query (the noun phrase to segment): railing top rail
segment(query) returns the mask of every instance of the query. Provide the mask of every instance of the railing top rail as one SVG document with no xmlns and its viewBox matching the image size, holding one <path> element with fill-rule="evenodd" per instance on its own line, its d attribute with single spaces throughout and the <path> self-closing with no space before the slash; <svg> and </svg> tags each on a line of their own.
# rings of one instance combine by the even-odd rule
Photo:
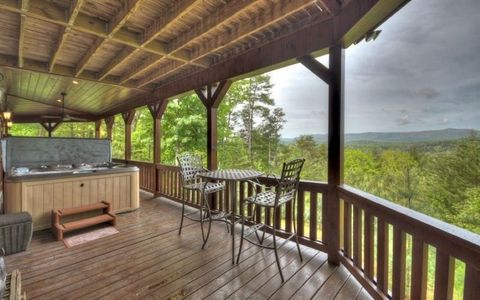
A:
<svg viewBox="0 0 480 300">
<path fill-rule="evenodd" d="M 456 257 L 465 259 L 479 267 L 480 267 L 480 235 L 447 223 L 413 210 L 396 204 L 381 198 L 348 186 L 344 185 L 338 187 L 341 199 L 353 200 L 354 204 L 368 211 L 373 212 L 374 215 L 380 216 L 386 221 L 394 225 L 399 226 L 406 232 L 417 236 L 421 238 L 426 242 L 442 249 L 448 249 L 449 253 L 454 253 Z"/>
</svg>

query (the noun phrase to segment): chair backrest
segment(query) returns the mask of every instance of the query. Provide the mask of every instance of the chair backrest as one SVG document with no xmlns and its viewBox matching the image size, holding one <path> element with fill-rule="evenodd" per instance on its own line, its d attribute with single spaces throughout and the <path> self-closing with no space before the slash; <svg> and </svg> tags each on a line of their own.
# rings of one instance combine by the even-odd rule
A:
<svg viewBox="0 0 480 300">
<path fill-rule="evenodd" d="M 300 179 L 300 174 L 304 165 L 305 159 L 297 159 L 290 161 L 283 164 L 282 172 L 277 189 L 277 196 L 275 200 L 275 205 L 278 205 L 280 200 L 283 203 L 291 200 L 295 198 L 297 192 Z"/>
<path fill-rule="evenodd" d="M 189 153 L 187 153 L 177 157 L 180 168 L 181 177 L 183 186 L 188 185 L 195 182 L 197 174 L 204 171 L 204 170 L 200 156 Z"/>
</svg>

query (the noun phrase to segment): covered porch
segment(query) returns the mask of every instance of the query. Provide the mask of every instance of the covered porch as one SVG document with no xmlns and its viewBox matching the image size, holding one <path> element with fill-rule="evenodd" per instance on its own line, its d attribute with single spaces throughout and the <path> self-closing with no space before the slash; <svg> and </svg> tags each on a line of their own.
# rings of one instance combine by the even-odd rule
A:
<svg viewBox="0 0 480 300">
<path fill-rule="evenodd" d="M 345 185 L 343 181 L 344 131 L 344 49 L 370 35 L 380 24 L 404 5 L 407 1 L 368 0 L 272 1 L 179 1 L 157 5 L 151 1 L 129 1 L 116 5 L 106 5 L 104 1 L 0 1 L 0 7 L 6 21 L 17 24 L 9 36 L 18 34 L 17 43 L 6 48 L 0 55 L 0 70 L 6 74 L 4 109 L 12 110 L 14 123 L 41 123 L 50 136 L 61 122 L 79 120 L 95 123 L 95 136 L 100 138 L 100 129 L 103 123 L 111 140 L 115 115 L 122 115 L 125 127 L 125 156 L 116 160 L 140 168 L 140 186 L 144 191 L 139 210 L 118 216 L 119 234 L 69 249 L 54 241 L 49 232 L 35 233 L 30 251 L 7 257 L 8 268 L 22 270 L 26 294 L 33 298 L 113 298 L 117 296 L 135 298 L 251 298 L 384 299 L 425 299 L 427 295 L 429 261 L 435 261 L 432 296 L 436 299 L 450 299 L 453 295 L 455 260 L 464 263 L 463 299 L 474 299 L 480 292 L 480 236 Z M 217 110 L 232 81 L 298 62 L 302 64 L 329 86 L 328 107 L 328 182 L 301 181 L 294 215 L 291 205 L 284 206 L 275 225 L 270 210 L 259 211 L 254 219 L 281 228 L 287 234 L 292 232 L 292 224 L 296 223 L 306 258 L 301 264 L 295 257 L 292 244 L 286 244 L 280 251 L 286 282 L 282 285 L 279 280 L 272 253 L 249 246 L 241 264 L 232 267 L 228 252 L 229 238 L 223 227 L 216 226 L 207 250 L 202 252 L 195 225 L 189 225 L 182 236 L 177 236 L 180 208 L 174 203 L 183 201 L 179 167 L 162 163 L 162 117 L 170 99 L 188 93 L 195 92 L 207 111 L 207 168 L 217 169 Z M 153 119 L 153 163 L 132 161 L 132 124 L 136 108 L 147 105 Z M 55 46 L 36 52 L 32 46 L 37 41 L 32 28 L 40 28 L 41 36 Z M 236 185 L 236 194 L 242 199 L 253 194 L 254 186 L 244 183 Z M 61 91 L 76 97 L 77 101 L 57 103 L 56 95 Z M 190 193 L 185 200 L 193 208 L 198 207 L 199 195 Z M 314 58 L 329 53 L 329 67 L 325 66 Z M 216 208 L 238 212 L 238 208 L 216 202 Z M 264 177 L 259 180 L 266 185 L 274 185 L 272 178 Z M 429 257 L 428 248 L 435 248 L 435 257 Z M 44 117 L 57 114 L 61 107 L 59 118 Z M 412 251 L 407 251 L 407 243 L 412 243 Z"/>
</svg>

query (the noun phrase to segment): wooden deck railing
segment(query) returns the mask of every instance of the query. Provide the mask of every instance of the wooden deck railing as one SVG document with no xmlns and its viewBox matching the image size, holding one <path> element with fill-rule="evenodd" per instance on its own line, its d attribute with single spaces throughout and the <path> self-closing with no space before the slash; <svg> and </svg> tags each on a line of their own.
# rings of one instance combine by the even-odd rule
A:
<svg viewBox="0 0 480 300">
<path fill-rule="evenodd" d="M 339 254 L 343 263 L 371 293 L 381 298 L 406 299 L 426 299 L 432 297 L 436 299 L 452 299 L 454 291 L 455 278 L 465 278 L 457 286 L 462 287 L 464 299 L 478 299 L 480 295 L 480 236 L 412 210 L 347 186 L 341 186 L 339 190 L 341 201 L 341 248 Z M 457 263 L 466 268 L 455 268 Z M 433 259 L 435 264 L 429 263 L 429 259 Z M 455 270 L 464 274 L 454 274 Z M 458 296 L 462 291 L 455 291 Z"/>
<path fill-rule="evenodd" d="M 455 278 L 462 278 L 463 299 L 475 299 L 480 293 L 480 236 L 417 212 L 347 186 L 338 187 L 341 200 L 340 225 L 339 235 L 341 243 L 339 251 L 340 260 L 370 293 L 381 299 L 425 299 L 431 296 L 435 299 L 452 299 Z M 296 222 L 301 243 L 320 250 L 327 250 L 321 233 L 329 214 L 323 209 L 328 185 L 324 183 L 309 181 L 301 181 L 294 216 L 291 204 L 287 205 L 280 212 L 281 219 L 276 226 L 288 233 L 292 231 L 292 222 Z M 140 168 L 140 188 L 179 202 L 183 201 L 179 169 L 175 166 L 159 165 L 141 162 L 128 161 Z M 237 199 L 242 199 L 253 194 L 255 187 L 248 183 L 239 183 L 236 187 Z M 262 221 L 271 225 L 273 221 L 272 211 L 264 210 L 257 213 L 254 222 Z M 220 194 L 214 202 L 218 209 L 230 210 L 230 202 L 223 203 L 217 199 L 229 199 L 228 194 Z M 187 204 L 194 207 L 199 205 L 199 195 L 195 193 L 185 194 Z M 274 178 L 262 177 L 259 181 L 268 186 L 274 185 Z M 464 264 L 466 268 L 456 268 L 459 276 L 454 276 L 455 264 Z M 434 272 L 430 283 L 428 272 Z M 247 213 L 252 213 L 252 207 L 247 207 Z M 239 211 L 238 205 L 234 210 Z"/>
</svg>

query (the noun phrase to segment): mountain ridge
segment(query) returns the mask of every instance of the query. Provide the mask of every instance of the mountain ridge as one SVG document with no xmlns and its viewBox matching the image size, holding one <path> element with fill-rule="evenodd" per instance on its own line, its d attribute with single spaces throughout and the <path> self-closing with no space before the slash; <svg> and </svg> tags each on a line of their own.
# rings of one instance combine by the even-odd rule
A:
<svg viewBox="0 0 480 300">
<path fill-rule="evenodd" d="M 395 143 L 415 143 L 430 142 L 451 141 L 461 139 L 469 136 L 472 134 L 480 135 L 480 131 L 473 129 L 467 129 L 445 128 L 447 129 L 435 130 L 416 131 L 396 132 L 375 132 L 351 133 L 345 134 L 345 143 L 360 142 L 372 142 Z M 327 134 L 311 134 L 316 142 L 321 143 L 327 143 Z M 297 137 L 295 138 L 282 138 L 280 142 L 287 144 L 294 142 Z"/>
</svg>

